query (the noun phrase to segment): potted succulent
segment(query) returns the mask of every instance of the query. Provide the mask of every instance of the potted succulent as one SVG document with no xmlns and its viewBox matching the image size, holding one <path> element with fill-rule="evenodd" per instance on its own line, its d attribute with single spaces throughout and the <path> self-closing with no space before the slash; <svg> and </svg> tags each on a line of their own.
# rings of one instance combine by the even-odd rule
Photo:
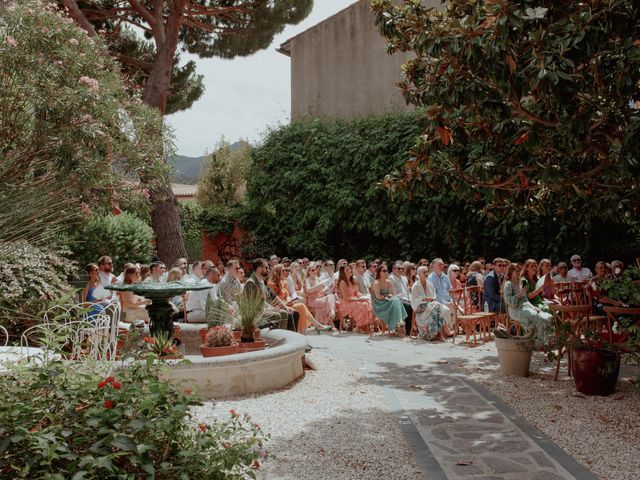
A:
<svg viewBox="0 0 640 480">
<path fill-rule="evenodd" d="M 264 348 L 265 341 L 256 337 L 256 331 L 259 333 L 258 327 L 264 319 L 265 301 L 259 291 L 243 291 L 237 298 L 237 310 L 238 314 L 236 324 L 241 329 L 241 348 L 246 349 L 259 349 Z"/>
<path fill-rule="evenodd" d="M 526 331 L 521 327 L 517 328 L 513 334 L 502 327 L 494 330 L 495 343 L 498 353 L 500 368 L 505 375 L 512 375 L 525 377 L 529 375 L 529 367 L 534 346 L 533 337 L 535 333 L 535 329 L 530 329 Z"/>
<path fill-rule="evenodd" d="M 231 321 L 232 319 L 229 312 L 229 306 L 225 301 L 220 298 L 213 300 L 208 295 L 205 307 L 205 317 L 207 321 L 207 327 L 199 329 L 199 332 L 202 342 L 205 343 L 207 334 L 210 329 L 217 326 L 223 326 L 226 321 Z"/>
<path fill-rule="evenodd" d="M 592 335 L 585 338 L 573 339 L 570 344 L 571 368 L 575 386 L 577 391 L 586 395 L 609 395 L 614 392 L 620 369 L 620 351 L 622 345 L 608 342 L 601 339 L 594 339 Z"/>
<path fill-rule="evenodd" d="M 143 339 L 147 351 L 155 354 L 158 358 L 165 359 L 178 359 L 182 358 L 182 355 L 174 343 L 172 338 L 168 336 L 165 332 L 160 331 L 154 336 L 148 336 Z"/>
<path fill-rule="evenodd" d="M 203 357 L 208 357 L 235 354 L 239 352 L 239 344 L 235 342 L 232 333 L 227 327 L 221 326 L 215 326 L 208 330 L 205 342 L 200 347 Z"/>
</svg>

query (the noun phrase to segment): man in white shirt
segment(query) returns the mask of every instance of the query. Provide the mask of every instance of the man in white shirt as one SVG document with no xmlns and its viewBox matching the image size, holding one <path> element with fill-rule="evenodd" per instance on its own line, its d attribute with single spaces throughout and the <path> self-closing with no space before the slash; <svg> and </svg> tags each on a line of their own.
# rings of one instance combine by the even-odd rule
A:
<svg viewBox="0 0 640 480">
<path fill-rule="evenodd" d="M 111 257 L 107 256 L 101 256 L 98 261 L 99 275 L 99 283 L 102 288 L 108 285 L 115 284 L 117 280 L 115 276 L 112 272 L 113 268 L 113 263 Z M 117 295 L 116 295 L 110 290 L 104 290 L 104 295 L 103 300 L 110 300 L 113 298 L 117 299 Z"/>
<path fill-rule="evenodd" d="M 154 262 L 150 264 L 150 275 L 145 279 L 144 283 L 162 283 L 162 275 L 166 270 L 166 266 L 161 262 Z"/>
<path fill-rule="evenodd" d="M 578 255 L 573 255 L 571 258 L 572 267 L 569 271 L 567 275 L 571 281 L 577 282 L 581 282 L 590 278 L 593 276 L 591 271 L 587 268 L 582 266 L 582 258 Z"/>
<path fill-rule="evenodd" d="M 198 283 L 204 278 L 203 268 L 202 265 L 203 265 L 201 261 L 195 261 L 192 265 L 192 273 L 183 277 L 183 281 L 189 282 Z"/>
<path fill-rule="evenodd" d="M 366 261 L 361 259 L 356 261 L 355 270 L 353 277 L 356 284 L 358 290 L 361 295 L 370 298 L 369 287 L 371 285 L 367 286 L 368 281 L 365 277 L 366 267 Z"/>
<path fill-rule="evenodd" d="M 368 290 L 370 289 L 375 281 L 378 265 L 378 261 L 372 261 L 368 263 L 368 268 L 364 275 L 365 284 Z"/>
<path fill-rule="evenodd" d="M 187 312 L 187 318 L 190 323 L 201 323 L 206 322 L 206 308 L 207 298 L 211 297 L 212 300 L 216 300 L 218 295 L 218 284 L 220 280 L 219 270 L 216 267 L 208 269 L 206 278 L 202 279 L 198 284 L 212 285 L 209 290 L 191 291 L 189 292 L 186 306 Z"/>
<path fill-rule="evenodd" d="M 331 260 L 326 260 L 323 265 L 322 272 L 320 276 L 320 281 L 326 283 L 327 287 L 327 294 L 333 294 L 334 285 L 337 279 L 335 275 L 335 263 Z"/>
<path fill-rule="evenodd" d="M 413 309 L 411 305 L 407 279 L 403 276 L 404 270 L 401 261 L 397 261 L 392 268 L 392 273 L 388 278 L 393 288 L 395 296 L 399 296 L 407 313 L 406 326 L 406 334 L 409 335 L 412 330 L 413 318 L 412 320 Z"/>
</svg>

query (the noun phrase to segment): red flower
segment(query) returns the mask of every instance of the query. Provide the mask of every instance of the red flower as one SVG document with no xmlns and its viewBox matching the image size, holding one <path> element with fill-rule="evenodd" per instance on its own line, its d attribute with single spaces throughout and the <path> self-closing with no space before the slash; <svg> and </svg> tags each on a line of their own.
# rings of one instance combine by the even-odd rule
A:
<svg viewBox="0 0 640 480">
<path fill-rule="evenodd" d="M 252 462 L 251 467 L 252 469 L 256 469 L 256 470 L 260 468 L 261 467 L 261 463 L 258 459 L 254 459 Z"/>
<path fill-rule="evenodd" d="M 149 337 L 147 336 L 145 337 L 144 338 L 144 342 L 147 343 L 151 344 L 155 344 L 155 339 L 153 337 Z"/>
<path fill-rule="evenodd" d="M 192 387 L 187 387 L 184 389 L 184 393 L 188 395 L 192 394 L 193 390 L 192 391 Z"/>
<path fill-rule="evenodd" d="M 98 388 L 100 389 L 104 388 L 107 384 L 108 383 L 104 380 L 98 383 Z"/>
<path fill-rule="evenodd" d="M 122 386 L 120 382 L 114 381 L 112 384 L 113 388 L 117 390 L 119 390 L 121 387 Z"/>
<path fill-rule="evenodd" d="M 205 432 L 207 429 L 207 425 L 202 423 L 201 422 L 198 426 L 198 427 L 201 432 Z"/>
<path fill-rule="evenodd" d="M 115 378 L 111 376 L 107 377 L 104 381 L 108 383 L 111 383 L 115 381 Z"/>
<path fill-rule="evenodd" d="M 105 408 L 109 409 L 113 409 L 115 406 L 115 402 L 112 400 L 106 400 L 103 405 Z"/>
<path fill-rule="evenodd" d="M 235 417 L 239 415 L 237 413 L 236 410 L 232 409 L 231 409 L 230 412 L 231 416 Z"/>
<path fill-rule="evenodd" d="M 115 381 L 114 377 L 110 376 L 98 383 L 98 388 L 101 389 L 103 388 L 110 383 L 116 382 Z"/>
</svg>

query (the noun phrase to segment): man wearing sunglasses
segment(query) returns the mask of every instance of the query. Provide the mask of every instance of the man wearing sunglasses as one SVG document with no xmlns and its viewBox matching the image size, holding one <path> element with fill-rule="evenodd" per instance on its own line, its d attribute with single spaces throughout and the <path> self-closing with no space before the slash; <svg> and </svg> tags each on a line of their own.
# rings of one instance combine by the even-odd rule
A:
<svg viewBox="0 0 640 480">
<path fill-rule="evenodd" d="M 493 270 L 486 275 L 484 280 L 483 295 L 483 303 L 486 302 L 489 312 L 500 313 L 506 313 L 506 307 L 502 299 L 500 291 L 500 287 L 504 279 L 504 275 L 507 265 L 507 261 L 502 258 L 497 258 L 493 260 Z"/>
</svg>

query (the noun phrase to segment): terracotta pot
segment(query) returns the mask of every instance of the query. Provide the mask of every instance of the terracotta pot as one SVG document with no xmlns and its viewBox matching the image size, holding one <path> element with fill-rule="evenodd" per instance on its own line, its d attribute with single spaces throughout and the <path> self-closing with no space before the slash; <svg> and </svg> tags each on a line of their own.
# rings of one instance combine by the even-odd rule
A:
<svg viewBox="0 0 640 480">
<path fill-rule="evenodd" d="M 596 395 L 607 396 L 614 392 L 618 377 L 620 368 L 620 353 L 603 350 L 583 350 L 575 349 L 571 351 L 572 368 L 571 368 L 575 386 L 577 391 L 586 395 Z"/>
<path fill-rule="evenodd" d="M 529 339 L 525 340 L 505 339 L 496 337 L 495 342 L 498 353 L 500 368 L 505 375 L 512 375 L 524 377 L 529 376 L 529 367 L 533 349 L 533 342 Z"/>
<path fill-rule="evenodd" d="M 238 345 L 240 345 L 240 350 L 243 351 L 247 351 L 260 350 L 265 348 L 265 341 L 264 339 L 260 339 L 254 338 L 254 342 L 242 342 Z"/>
<path fill-rule="evenodd" d="M 241 338 L 242 332 L 241 330 L 232 330 L 232 333 L 235 340 L 239 342 Z"/>
<path fill-rule="evenodd" d="M 201 345 L 200 348 L 203 357 L 210 357 L 228 355 L 239 353 L 240 347 L 238 343 L 234 343 L 228 346 L 214 347 L 209 347 L 205 345 Z"/>
<path fill-rule="evenodd" d="M 201 328 L 199 331 L 200 337 L 203 344 L 206 340 L 206 337 L 209 329 L 207 328 Z"/>
<path fill-rule="evenodd" d="M 254 333 L 254 339 L 259 339 L 261 336 L 261 332 L 259 328 L 255 328 Z"/>
</svg>

